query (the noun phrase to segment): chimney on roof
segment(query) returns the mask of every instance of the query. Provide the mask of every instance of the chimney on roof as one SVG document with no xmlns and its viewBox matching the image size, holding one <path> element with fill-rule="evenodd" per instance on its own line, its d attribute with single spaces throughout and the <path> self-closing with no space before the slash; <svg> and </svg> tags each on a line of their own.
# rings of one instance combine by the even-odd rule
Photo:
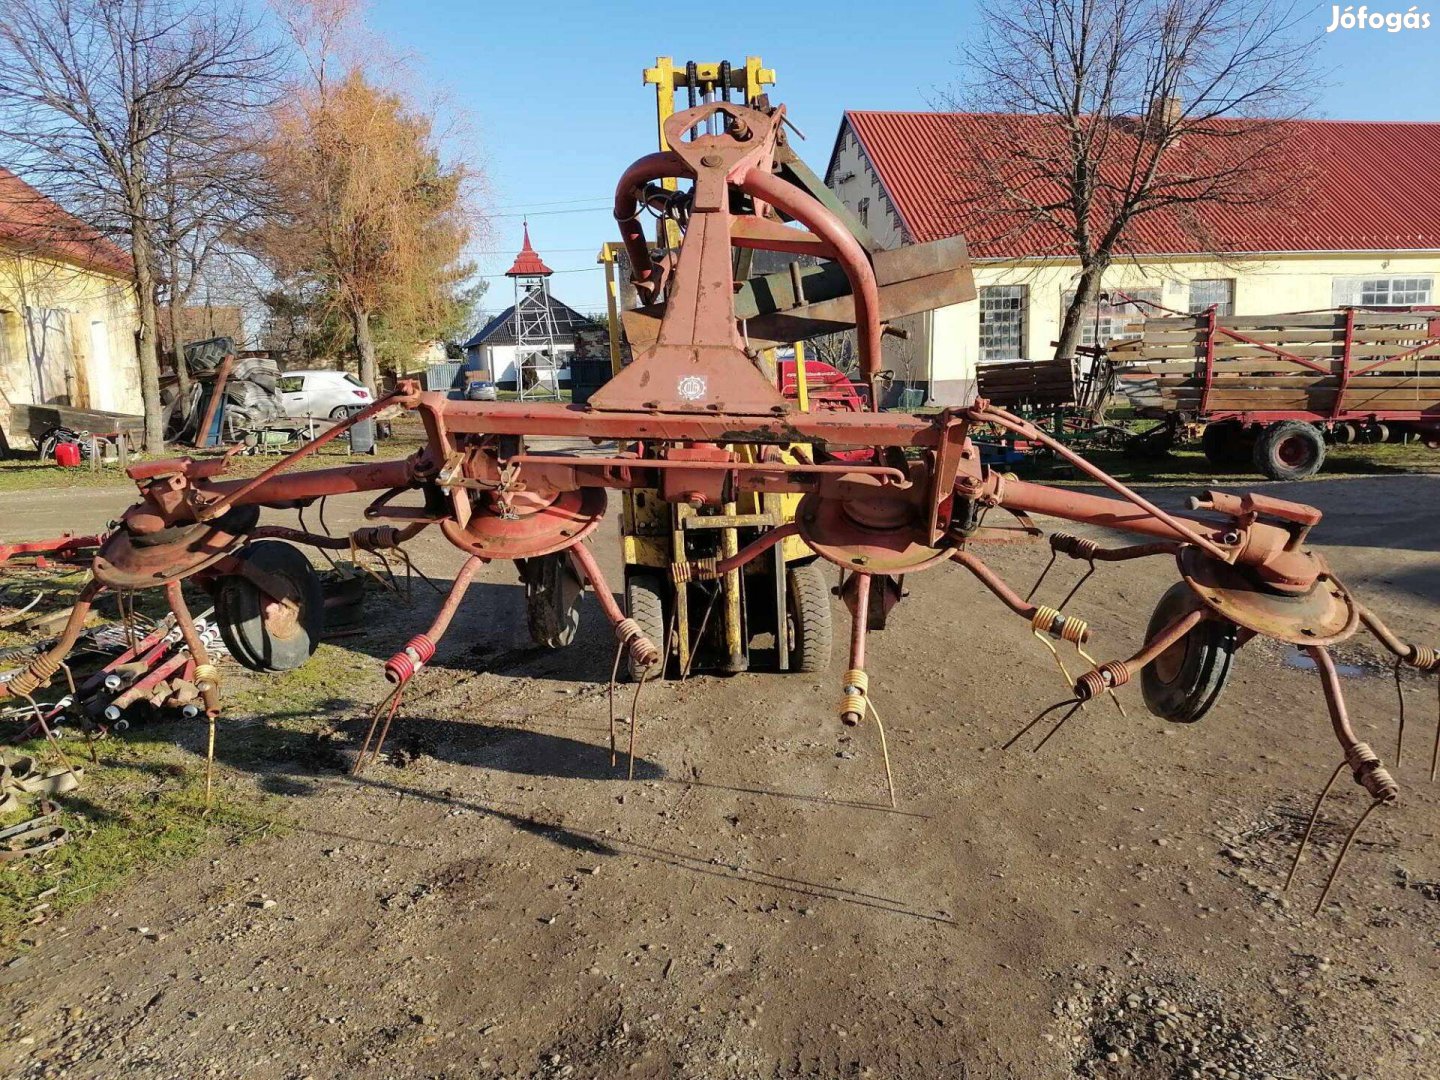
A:
<svg viewBox="0 0 1440 1080">
<path fill-rule="evenodd" d="M 1152 138 L 1161 137 L 1173 130 L 1183 116 L 1183 104 L 1181 98 L 1174 96 L 1155 97 L 1150 106 L 1146 118 L 1146 131 Z"/>
</svg>

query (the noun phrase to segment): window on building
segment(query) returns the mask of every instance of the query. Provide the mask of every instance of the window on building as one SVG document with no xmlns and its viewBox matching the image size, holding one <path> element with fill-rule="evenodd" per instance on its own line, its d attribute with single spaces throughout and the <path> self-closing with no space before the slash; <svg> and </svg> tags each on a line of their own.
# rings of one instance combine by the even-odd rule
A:
<svg viewBox="0 0 1440 1080">
<path fill-rule="evenodd" d="M 1429 276 L 1408 276 L 1404 277 L 1354 277 L 1334 278 L 1332 285 L 1332 304 L 1336 307 L 1352 306 L 1387 307 L 1432 304 L 1434 278 Z"/>
<path fill-rule="evenodd" d="M 1235 281 L 1231 279 L 1195 279 L 1190 282 L 1188 310 L 1192 313 L 1204 313 L 1213 306 L 1219 316 L 1228 316 L 1233 314 Z"/>
<path fill-rule="evenodd" d="M 1113 339 L 1132 336 L 1141 332 L 1147 315 L 1154 313 L 1155 309 L 1149 306 L 1161 304 L 1162 291 L 1161 287 L 1128 289 L 1121 293 L 1102 293 L 1098 302 L 1089 306 L 1082 314 L 1079 343 L 1088 346 L 1097 344 L 1108 345 Z M 1062 294 L 1061 322 L 1076 294 L 1073 290 Z"/>
<path fill-rule="evenodd" d="M 870 204 L 870 199 L 866 197 L 858 200 L 857 209 L 857 215 L 861 223 L 865 225 L 869 224 L 868 216 Z"/>
<path fill-rule="evenodd" d="M 982 286 L 978 291 L 980 326 L 980 361 L 988 361 L 1017 359 L 1025 357 L 1024 333 L 1028 289 L 1024 285 Z"/>
</svg>

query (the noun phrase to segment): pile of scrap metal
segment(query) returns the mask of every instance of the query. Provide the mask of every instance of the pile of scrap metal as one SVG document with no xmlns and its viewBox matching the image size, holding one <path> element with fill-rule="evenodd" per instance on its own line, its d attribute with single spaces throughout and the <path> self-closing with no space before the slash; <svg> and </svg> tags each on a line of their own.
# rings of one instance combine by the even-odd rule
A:
<svg viewBox="0 0 1440 1080">
<path fill-rule="evenodd" d="M 1341 762 L 1373 808 L 1396 802 L 1401 786 L 1351 724 L 1329 648 L 1367 628 L 1400 665 L 1428 675 L 1440 671 L 1437 649 L 1398 638 L 1339 579 L 1309 541 L 1322 515 L 1312 507 L 1261 495 L 1206 494 L 1185 514 L 1163 510 L 1033 424 L 986 400 L 926 415 L 876 411 L 885 325 L 899 315 L 975 296 L 967 260 L 949 241 L 886 252 L 858 242 L 859 224 L 821 184 L 808 184 L 785 140 L 783 108 L 753 98 L 746 106 L 720 100 L 675 114 L 663 125 L 670 149 L 641 158 L 624 171 L 613 206 L 641 304 L 623 319 L 636 356 L 585 404 L 461 401 L 407 384 L 250 479 L 226 479 L 227 459 L 155 461 L 130 468 L 140 498 L 105 542 L 60 641 L 0 688 L 21 698 L 56 679 L 95 602 L 108 592 L 162 589 L 195 661 L 194 680 L 212 727 L 220 711 L 219 678 L 180 591 L 185 580 L 215 596 L 220 633 L 239 662 L 257 670 L 285 670 L 306 662 L 319 637 L 324 604 L 311 563 L 294 544 L 388 552 L 433 525 L 467 557 L 429 630 L 410 638 L 383 666 L 392 689 L 373 714 L 356 769 L 378 752 L 405 689 L 433 659 L 473 579 L 493 559 L 519 563 L 529 580 L 548 566 L 590 586 L 615 638 L 615 671 L 627 653 L 639 679 L 628 728 L 633 741 L 644 680 L 673 669 L 675 615 L 657 603 L 622 612 L 588 542 L 601 526 L 610 489 L 709 511 L 745 495 L 799 495 L 792 521 L 734 523 L 754 531 L 735 552 L 699 555 L 688 534 L 677 538 L 667 576 L 676 583 L 713 582 L 761 567 L 783 541 L 798 539 L 817 568 L 828 562 L 844 574 L 840 596 L 852 614 L 848 662 L 837 686 L 842 723 L 880 722 L 867 671 L 867 631 L 881 627 L 920 573 L 957 565 L 1034 634 L 1062 670 L 1065 697 L 1024 727 L 1061 712 L 1042 744 L 1089 702 L 1137 684 L 1148 711 L 1171 722 L 1194 723 L 1211 711 L 1227 683 L 1238 651 L 1259 636 L 1301 647 L 1316 664 Z M 1067 608 L 1075 590 L 1056 608 L 1022 596 L 980 557 L 988 546 L 1042 536 L 1029 515 L 1045 515 L 1139 535 L 1141 542 L 1119 547 L 1059 532 L 1049 536 L 1048 551 L 1090 566 L 1146 558 L 1172 560 L 1178 579 L 1158 600 L 1140 646 L 1098 661 L 1091 626 Z M 870 409 L 803 411 L 759 365 L 758 349 L 854 325 Z M 306 471 L 293 467 L 356 422 L 397 403 L 418 414 L 427 443 L 407 458 Z M 1039 443 L 1111 492 L 1109 496 L 1027 482 L 982 465 L 971 434 L 988 423 Z M 366 515 L 381 522 L 342 539 L 259 523 L 262 507 L 293 509 L 332 494 L 375 492 Z M 736 248 L 811 254 L 826 262 L 819 273 L 737 282 Z M 555 645 L 574 639 L 579 589 L 540 590 L 554 599 Z M 619 443 L 601 456 L 531 448 L 527 441 L 556 435 Z M 658 242 L 652 245 L 641 225 L 647 207 L 660 217 Z M 956 657 L 937 649 L 935 662 L 948 672 Z M 1077 676 L 1060 659 L 1065 648 L 1082 666 Z M 854 460 L 836 460 L 834 450 L 863 450 Z M 956 618 L 984 619 L 978 605 Z"/>
<path fill-rule="evenodd" d="M 173 375 L 162 381 L 162 398 L 166 411 L 167 440 L 200 447 L 234 443 L 283 415 L 283 405 L 278 389 L 280 371 L 275 361 L 267 356 L 238 357 L 233 339 L 223 337 L 188 343 L 184 349 L 185 365 L 192 381 L 188 397 L 181 394 L 178 379 Z"/>
<path fill-rule="evenodd" d="M 202 686 L 207 673 L 196 658 L 202 654 L 209 665 L 228 652 L 212 619 L 213 609 L 183 625 L 172 612 L 157 622 L 135 610 L 132 599 L 116 593 L 116 620 L 78 627 L 66 658 L 46 685 L 30 685 L 25 673 L 60 642 L 60 637 L 25 641 L 0 650 L 0 680 L 0 698 L 10 697 L 14 703 L 0 710 L 0 721 L 10 724 L 2 738 L 13 745 L 45 738 L 56 764 L 45 768 L 29 757 L 0 758 L 0 814 L 13 812 L 24 794 L 59 795 L 77 787 L 84 770 L 71 766 L 58 741 L 72 725 L 89 745 L 92 762 L 96 757 L 94 743 L 114 731 L 124 731 L 136 719 L 151 719 L 168 710 L 177 718 L 193 718 L 201 712 Z M 75 606 L 47 612 L 41 602 L 64 592 L 53 587 L 56 577 L 90 564 L 105 537 L 64 535 L 53 539 L 0 545 L 0 567 L 7 579 L 0 587 L 0 630 L 42 633 L 73 621 Z M 0 843 L 0 862 L 8 849 Z M 83 607 L 87 622 L 91 605 Z"/>
</svg>

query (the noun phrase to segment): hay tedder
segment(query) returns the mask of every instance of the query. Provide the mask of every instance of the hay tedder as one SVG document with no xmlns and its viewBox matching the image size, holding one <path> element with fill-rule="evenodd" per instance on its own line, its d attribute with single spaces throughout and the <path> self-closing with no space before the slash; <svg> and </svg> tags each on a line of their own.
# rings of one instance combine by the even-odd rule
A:
<svg viewBox="0 0 1440 1080">
<path fill-rule="evenodd" d="M 185 637 L 212 732 L 221 707 L 219 677 L 186 613 L 182 581 L 210 591 L 229 651 L 250 669 L 279 671 L 305 662 L 318 637 L 323 604 L 314 570 L 296 545 L 391 550 L 432 526 L 468 556 L 429 630 L 410 639 L 383 667 L 394 690 L 376 710 L 357 769 L 377 752 L 406 685 L 429 663 L 476 573 L 491 560 L 514 560 L 526 575 L 563 565 L 591 587 L 617 638 L 616 667 L 626 655 L 642 674 L 657 671 L 672 649 L 671 635 L 648 633 L 617 604 L 588 542 L 605 516 L 608 491 L 654 490 L 670 503 L 717 509 L 748 495 L 799 495 L 793 522 L 758 526 L 734 554 L 688 558 L 682 544 L 667 571 L 675 583 L 721 579 L 794 537 L 844 575 L 839 594 L 852 615 L 848 663 L 837 685 L 840 719 L 853 725 L 872 717 L 865 639 L 903 596 L 902 579 L 958 563 L 1057 653 L 1069 645 L 1084 664 L 1065 700 L 1036 717 L 1060 716 L 1045 739 L 1086 703 L 1138 681 L 1147 709 L 1168 721 L 1196 722 L 1216 703 L 1241 646 L 1258 634 L 1301 647 L 1317 665 L 1344 768 L 1369 796 L 1366 812 L 1398 798 L 1397 781 L 1351 727 L 1329 648 L 1365 627 L 1403 664 L 1428 673 L 1440 668 L 1434 648 L 1401 641 L 1355 598 L 1306 542 L 1322 515 L 1308 506 L 1259 495 L 1209 494 L 1192 502 L 1199 514 L 1167 513 L 1029 423 L 984 401 L 926 416 L 877 411 L 873 384 L 867 411 L 800 411 L 755 362 L 764 345 L 851 325 L 857 335 L 861 379 L 880 379 L 886 320 L 970 296 L 969 272 L 959 244 L 870 251 L 834 206 L 795 180 L 780 105 L 716 101 L 677 113 L 665 124 L 669 150 L 642 157 L 619 178 L 614 209 L 642 312 L 626 322 L 635 358 L 583 406 L 456 400 L 406 384 L 347 422 L 398 404 L 418 414 L 428 442 L 408 458 L 300 472 L 290 466 L 345 430 L 343 423 L 251 479 L 224 479 L 227 458 L 143 462 L 129 470 L 141 494 L 94 558 L 93 574 L 58 644 L 0 687 L 0 696 L 30 696 L 55 676 L 103 590 L 163 589 Z M 1175 561 L 1179 578 L 1158 602 L 1143 642 L 1130 654 L 1096 663 L 1086 621 L 1021 596 L 982 560 L 987 545 L 1040 537 L 1032 513 L 1137 534 L 1137 543 L 1116 548 L 1059 532 L 1049 537 L 1049 554 L 1095 564 L 1156 557 Z M 1045 445 L 1114 494 L 1105 496 L 1029 483 L 982 466 L 969 434 L 987 423 Z M 365 514 L 377 523 L 341 539 L 260 522 L 261 508 L 292 509 L 329 495 L 376 492 Z M 770 283 L 735 280 L 737 248 L 815 255 L 820 268 Z M 533 450 L 527 440 L 558 435 L 620 446 L 604 455 Z M 647 207 L 683 239 L 657 256 L 640 225 Z"/>
</svg>

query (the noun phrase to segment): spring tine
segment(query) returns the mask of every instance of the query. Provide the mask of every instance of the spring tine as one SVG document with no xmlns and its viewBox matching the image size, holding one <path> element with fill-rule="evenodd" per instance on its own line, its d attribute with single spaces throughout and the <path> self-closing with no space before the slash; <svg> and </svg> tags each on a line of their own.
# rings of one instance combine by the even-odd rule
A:
<svg viewBox="0 0 1440 1080">
<path fill-rule="evenodd" d="M 613 769 L 617 764 L 616 735 L 615 692 L 621 658 L 625 650 L 625 642 L 618 642 L 608 688 L 609 725 L 610 764 Z"/>
<path fill-rule="evenodd" d="M 897 808 L 895 789 L 884 726 L 867 693 L 866 701 L 869 711 L 876 724 L 880 739 L 887 784 L 891 808 Z"/>
<path fill-rule="evenodd" d="M 640 695 L 650 674 L 650 668 L 646 667 L 642 672 L 633 697 L 630 713 L 627 780 L 634 781 L 634 770 L 636 735 L 638 724 L 638 703 Z"/>
<path fill-rule="evenodd" d="M 383 726 L 380 731 L 372 756 L 371 761 L 377 760 L 383 749 L 383 746 L 401 701 L 405 684 L 402 683 L 398 688 L 391 704 Z"/>
<path fill-rule="evenodd" d="M 1057 607 L 1060 609 L 1064 609 L 1080 590 L 1083 586 L 1096 571 L 1095 563 L 1091 559 L 1088 569 L 1077 582 L 1063 600 Z"/>
<path fill-rule="evenodd" d="M 718 581 L 707 606 L 696 634 L 691 640 L 690 652 L 680 678 L 682 683 L 688 676 L 707 628 L 716 603 L 723 591 L 723 586 Z"/>
<path fill-rule="evenodd" d="M 1375 799 L 1366 808 L 1348 834 L 1327 880 L 1319 900 L 1312 914 L 1318 915 L 1324 906 L 1341 869 L 1351 846 L 1359 830 L 1373 810 L 1384 802 L 1384 799 Z"/>
<path fill-rule="evenodd" d="M 1028 603 L 1031 600 L 1055 563 L 1058 552 L 1052 548 L 1052 552 L 1049 560 L 1027 594 L 1025 598 Z"/>
<path fill-rule="evenodd" d="M 351 771 L 351 776 L 358 776 L 363 770 L 372 741 L 374 737 L 381 713 L 392 700 L 398 695 L 400 688 L 398 686 L 377 704 L 373 711 L 371 722 L 364 741 Z"/>
<path fill-rule="evenodd" d="M 205 789 L 205 815 L 209 814 L 212 808 L 213 773 L 215 753 L 216 715 L 213 710 L 206 710 L 208 728 Z"/>
<path fill-rule="evenodd" d="M 1297 849 L 1284 885 L 1282 891 L 1287 891 L 1290 887 L 1311 836 L 1322 806 L 1329 792 L 1345 767 L 1346 763 L 1343 759 L 1332 774 L 1329 780 L 1322 790 L 1314 806 L 1301 841 Z"/>
<path fill-rule="evenodd" d="M 1065 714 L 1061 718 L 1043 738 L 1032 749 L 1032 753 L 1037 753 L 1060 729 L 1075 713 L 1084 703 L 1077 701 L 1074 706 Z"/>
<path fill-rule="evenodd" d="M 1437 723 L 1434 744 L 1432 750 L 1432 758 L 1429 778 L 1431 783 L 1435 783 L 1437 770 L 1437 762 L 1440 762 L 1440 682 L 1437 682 Z"/>
<path fill-rule="evenodd" d="M 1075 683 L 1057 649 L 1049 639 L 1037 630 L 1032 630 L 1033 635 L 1051 652 L 1068 688 L 1073 691 Z M 1088 705 L 1082 701 L 1080 707 L 1088 712 Z"/>
<path fill-rule="evenodd" d="M 1397 693 L 1398 711 L 1398 726 L 1396 756 L 1395 765 L 1397 770 L 1401 767 L 1403 755 L 1403 747 L 1406 715 L 1401 676 L 1401 659 L 1397 658 L 1393 667 L 1394 680 Z"/>
<path fill-rule="evenodd" d="M 1128 714 L 1113 687 L 1107 687 L 1107 693 L 1119 712 L 1122 718 L 1128 719 Z M 1094 668 L 1099 666 L 1092 656 L 1085 651 L 1077 642 L 1076 646 L 1078 655 Z"/>
<path fill-rule="evenodd" d="M 1043 710 L 1003 745 L 1002 749 L 1007 750 L 1051 712 L 1068 705 L 1075 704 L 1079 699 L 1071 698 L 1054 704 Z"/>
</svg>

